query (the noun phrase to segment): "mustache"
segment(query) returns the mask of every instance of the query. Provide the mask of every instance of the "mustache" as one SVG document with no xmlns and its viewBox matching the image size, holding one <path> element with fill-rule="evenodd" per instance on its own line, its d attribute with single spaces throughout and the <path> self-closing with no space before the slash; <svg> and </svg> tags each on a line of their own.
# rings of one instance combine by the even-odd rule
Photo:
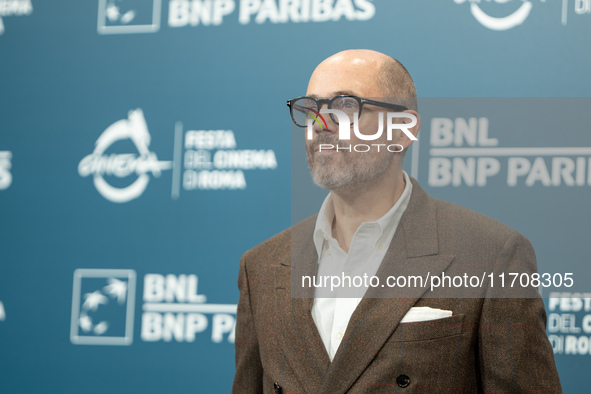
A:
<svg viewBox="0 0 591 394">
<path fill-rule="evenodd" d="M 345 148 L 349 147 L 349 143 L 340 140 L 334 135 L 327 133 L 320 133 L 314 140 L 311 146 L 311 150 L 317 151 L 321 144 L 330 144 L 336 147 L 337 146 L 340 148 Z"/>
</svg>

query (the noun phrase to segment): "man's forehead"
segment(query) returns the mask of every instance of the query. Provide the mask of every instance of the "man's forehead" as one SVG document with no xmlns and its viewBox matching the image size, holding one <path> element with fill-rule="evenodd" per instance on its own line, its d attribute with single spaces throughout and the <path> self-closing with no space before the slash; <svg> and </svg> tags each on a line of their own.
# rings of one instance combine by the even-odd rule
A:
<svg viewBox="0 0 591 394">
<path fill-rule="evenodd" d="M 379 65 L 389 58 L 387 55 L 371 50 L 345 50 L 327 58 L 318 65 L 321 66 L 338 66 L 342 65 L 364 67 L 375 67 Z"/>
<path fill-rule="evenodd" d="M 308 94 L 309 97 L 318 98 L 330 98 L 332 97 L 344 95 L 357 96 L 359 95 L 359 93 L 352 90 L 336 90 L 338 91 L 334 91 L 327 93 L 327 95 L 322 96 L 312 93 Z"/>
<path fill-rule="evenodd" d="M 307 95 L 311 96 L 326 97 L 331 97 L 344 94 L 369 97 L 377 97 L 381 96 L 381 90 L 378 86 L 378 76 L 383 64 L 383 59 L 376 56 L 376 54 L 370 51 L 358 51 L 354 50 L 340 53 L 333 56 L 320 63 L 317 68 L 313 72 L 308 85 Z"/>
<path fill-rule="evenodd" d="M 381 97 L 381 92 L 377 82 L 377 78 L 369 78 L 366 76 L 360 77 L 353 75 L 343 76 L 339 78 L 333 75 L 326 78 L 311 78 L 307 91 L 307 96 L 321 98 L 328 98 L 341 95 L 348 95 L 366 97 Z"/>
</svg>

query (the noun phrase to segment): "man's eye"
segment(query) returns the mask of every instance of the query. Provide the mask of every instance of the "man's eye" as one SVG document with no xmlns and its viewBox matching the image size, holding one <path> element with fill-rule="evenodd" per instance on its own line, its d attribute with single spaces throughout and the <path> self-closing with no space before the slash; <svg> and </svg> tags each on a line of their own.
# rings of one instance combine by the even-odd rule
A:
<svg viewBox="0 0 591 394">
<path fill-rule="evenodd" d="M 354 109 L 358 106 L 356 102 L 348 100 L 343 100 L 336 103 L 335 103 L 337 108 L 344 109 Z"/>
</svg>

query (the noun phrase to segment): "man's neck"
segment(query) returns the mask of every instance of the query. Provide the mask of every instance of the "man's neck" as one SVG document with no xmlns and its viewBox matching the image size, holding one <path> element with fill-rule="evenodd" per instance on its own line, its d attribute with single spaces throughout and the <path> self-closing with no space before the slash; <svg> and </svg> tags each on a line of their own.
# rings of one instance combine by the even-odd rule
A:
<svg viewBox="0 0 591 394">
<path fill-rule="evenodd" d="M 335 214 L 332 225 L 332 235 L 337 241 L 342 249 L 348 253 L 354 234 L 363 222 L 372 222 L 377 220 L 386 214 L 395 204 L 405 189 L 405 181 L 401 168 L 395 175 L 385 174 L 384 180 L 374 185 L 355 192 L 339 191 L 332 191 L 332 198 Z"/>
</svg>

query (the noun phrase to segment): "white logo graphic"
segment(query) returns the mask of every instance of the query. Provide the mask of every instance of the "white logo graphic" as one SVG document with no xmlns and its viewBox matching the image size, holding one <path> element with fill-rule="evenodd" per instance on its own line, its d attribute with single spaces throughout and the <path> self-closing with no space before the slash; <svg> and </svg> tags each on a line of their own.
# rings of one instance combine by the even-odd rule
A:
<svg viewBox="0 0 591 394">
<path fill-rule="evenodd" d="M 579 16 L 584 15 L 591 15 L 591 0 L 574 0 L 574 9 L 575 15 Z M 568 10 L 568 0 L 563 0 L 562 9 L 562 24 L 567 26 Z"/>
<path fill-rule="evenodd" d="M 398 129 L 402 131 L 411 140 L 415 141 L 418 139 L 408 130 L 417 125 L 417 119 L 415 115 L 403 112 L 388 112 L 386 116 L 378 115 L 379 126 L 377 132 L 373 135 L 365 135 L 360 132 L 359 127 L 359 112 L 354 113 L 353 131 L 357 138 L 368 141 L 377 140 L 382 136 L 384 128 L 384 117 L 387 117 L 387 139 L 392 141 L 392 134 L 393 130 Z M 351 140 L 351 135 L 350 118 L 345 112 L 333 109 L 321 109 L 319 114 L 335 114 L 339 123 L 339 140 Z M 314 132 L 313 127 L 315 119 L 309 118 L 307 121 L 307 139 L 312 141 Z M 409 124 L 403 123 L 397 124 L 392 121 L 397 118 L 404 118 L 412 120 Z"/>
<path fill-rule="evenodd" d="M 591 0 L 575 0 L 574 9 L 576 14 L 580 15 L 585 14 L 591 14 Z"/>
<path fill-rule="evenodd" d="M 580 355 L 587 355 L 591 354 L 591 338 L 589 335 L 591 332 L 591 293 L 552 292 L 549 297 L 548 318 L 548 323 L 547 327 L 549 340 L 553 348 L 554 354 L 571 355 L 575 356 Z"/>
<path fill-rule="evenodd" d="M 93 174 L 94 184 L 101 195 L 110 201 L 120 203 L 127 202 L 142 195 L 150 180 L 148 173 L 151 172 L 154 176 L 159 177 L 162 170 L 170 169 L 173 164 L 169 161 L 158 161 L 157 155 L 149 150 L 149 146 L 151 138 L 141 108 L 129 112 L 128 119 L 119 120 L 107 128 L 96 141 L 94 152 L 81 160 L 78 167 L 79 174 L 83 177 Z M 139 156 L 132 154 L 105 154 L 106 150 L 117 141 L 130 139 L 138 150 Z M 124 178 L 134 173 L 137 175 L 137 179 L 129 186 L 121 188 L 112 186 L 105 180 L 104 175 L 112 175 L 120 178 Z"/>
<path fill-rule="evenodd" d="M 387 140 L 391 141 L 393 137 L 393 130 L 399 129 L 413 141 L 418 139 L 408 130 L 417 125 L 417 119 L 415 115 L 403 112 L 389 112 L 385 116 L 382 112 L 378 114 L 378 129 L 375 134 L 371 135 L 362 134 L 359 129 L 359 112 L 353 114 L 353 132 L 358 139 L 366 141 L 374 141 L 379 139 L 384 133 L 384 118 L 387 118 L 387 125 L 386 130 Z M 322 124 L 326 127 L 326 123 L 322 114 L 326 114 L 335 115 L 338 120 L 339 128 L 338 139 L 347 141 L 351 139 L 350 115 L 342 111 L 334 109 L 321 109 L 320 112 L 312 111 L 317 113 L 318 117 L 308 113 L 306 138 L 309 140 L 314 140 L 314 123 L 318 122 L 320 128 L 323 129 Z M 379 153 L 381 147 L 389 152 L 396 153 L 402 152 L 404 148 L 401 144 L 370 144 L 357 144 L 345 146 L 330 144 L 318 144 L 319 152 L 333 150 L 340 151 L 359 152 L 364 153 L 376 148 Z M 395 118 L 403 118 L 410 119 L 410 123 L 392 123 Z"/>
<path fill-rule="evenodd" d="M 274 24 L 320 22 L 334 22 L 342 20 L 356 21 L 366 21 L 372 19 L 377 12 L 372 0 L 220 0 L 169 0 L 168 5 L 168 26 L 174 28 L 189 26 L 217 26 L 224 23 L 224 17 L 238 13 L 238 22 L 242 25 L 253 23 L 261 24 L 269 22 Z M 160 29 L 162 8 L 162 0 L 99 0 L 98 15 L 98 34 L 150 33 L 156 32 Z"/>
<path fill-rule="evenodd" d="M 135 271 L 131 270 L 77 269 L 74 273 L 73 295 L 71 323 L 71 343 L 76 344 L 103 345 L 131 345 L 133 338 L 133 320 L 135 300 L 135 287 L 136 275 Z"/>
<path fill-rule="evenodd" d="M 160 28 L 161 0 L 99 0 L 98 17 L 98 34 L 105 34 L 145 33 L 157 32 Z"/>
<path fill-rule="evenodd" d="M 193 274 L 165 275 L 151 273 L 144 276 L 143 301 L 141 320 L 141 340 L 145 342 L 193 342 L 199 337 L 210 336 L 212 343 L 234 343 L 237 304 L 208 304 L 206 296 L 198 293 L 198 276 Z M 135 270 L 109 269 L 77 269 L 74 273 L 73 295 L 71 321 L 71 343 L 83 345 L 131 345 L 133 341 L 136 276 Z M 0 301 L 0 312 L 4 311 Z"/>
<path fill-rule="evenodd" d="M 0 36 L 4 33 L 5 29 L 3 19 L 1 18 L 8 16 L 16 16 L 29 15 L 33 12 L 33 8 L 31 0 L 0 0 Z"/>
<path fill-rule="evenodd" d="M 470 1 L 470 10 L 475 19 L 484 26 L 492 30 L 501 31 L 510 29 L 522 24 L 528 17 L 533 6 L 532 2 L 527 0 L 521 0 L 522 4 L 514 11 L 507 16 L 499 17 L 495 17 L 488 14 L 479 6 L 479 3 L 484 2 L 484 0 L 453 0 L 457 4 L 461 4 L 467 1 Z M 493 3 L 502 4 L 510 2 L 513 0 L 486 0 L 486 3 L 495 2 Z"/>
<path fill-rule="evenodd" d="M 159 341 L 194 342 L 198 334 L 204 334 L 207 329 L 211 331 L 211 342 L 216 343 L 234 343 L 235 327 L 236 304 L 206 304 L 206 295 L 198 294 L 198 275 L 174 275 L 146 274 L 144 278 L 143 311 L 141 329 L 141 340 L 148 342 L 154 342 Z"/>
<path fill-rule="evenodd" d="M 428 184 L 432 187 L 464 186 L 473 187 L 486 187 L 490 179 L 499 176 L 503 177 L 509 187 L 521 186 L 532 187 L 539 185 L 546 187 L 573 186 L 583 187 L 591 186 L 591 147 L 502 147 L 498 138 L 489 138 L 489 117 L 453 118 L 431 118 Z M 418 174 L 418 164 L 413 157 L 412 174 Z"/>
<path fill-rule="evenodd" d="M 182 122 L 177 122 L 175 130 L 175 151 L 174 156 L 172 198 L 178 200 L 181 187 L 181 176 L 183 190 L 242 190 L 247 187 L 245 171 L 256 170 L 272 170 L 277 168 L 277 161 L 274 151 L 270 149 L 237 149 L 235 134 L 232 130 L 188 130 L 183 134 Z M 185 151 L 182 153 L 183 139 Z M 180 162 L 184 156 L 184 165 Z M 183 167 L 185 172 L 180 173 Z"/>
<path fill-rule="evenodd" d="M 0 321 L 5 321 L 6 319 L 6 315 L 3 303 L 0 300 Z"/>
<path fill-rule="evenodd" d="M 269 23 L 273 24 L 319 22 L 333 22 L 345 19 L 351 21 L 355 20 L 366 21 L 374 17 L 376 10 L 372 0 L 307 0 L 303 1 L 275 0 L 170 0 L 168 12 L 168 25 L 175 28 L 187 26 L 216 26 L 224 23 L 224 17 L 230 15 L 237 10 L 239 23 L 245 25 L 253 22 L 258 24 Z"/>
<path fill-rule="evenodd" d="M 0 151 L 0 190 L 6 189 L 11 185 L 12 181 L 12 175 L 10 171 L 11 165 L 12 153 L 9 151 Z"/>
</svg>

